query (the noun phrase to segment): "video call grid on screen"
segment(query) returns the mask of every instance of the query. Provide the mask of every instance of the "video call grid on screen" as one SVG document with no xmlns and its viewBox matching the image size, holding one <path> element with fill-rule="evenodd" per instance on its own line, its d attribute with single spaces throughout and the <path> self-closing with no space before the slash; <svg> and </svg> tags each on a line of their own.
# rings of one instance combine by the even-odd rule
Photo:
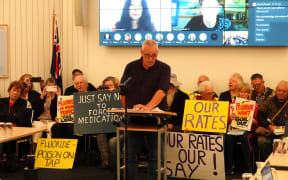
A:
<svg viewBox="0 0 288 180">
<path fill-rule="evenodd" d="M 288 37 L 286 33 L 288 26 L 288 0 L 188 0 L 99 0 L 100 6 L 100 45 L 113 46 L 140 46 L 145 39 L 152 39 L 158 42 L 160 46 L 288 46 Z"/>
</svg>

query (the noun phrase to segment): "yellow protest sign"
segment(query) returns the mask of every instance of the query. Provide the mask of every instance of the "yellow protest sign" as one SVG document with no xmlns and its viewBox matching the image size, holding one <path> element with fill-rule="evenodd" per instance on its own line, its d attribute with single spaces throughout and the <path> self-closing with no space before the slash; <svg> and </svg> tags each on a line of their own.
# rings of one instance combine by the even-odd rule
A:
<svg viewBox="0 0 288 180">
<path fill-rule="evenodd" d="M 224 101 L 213 101 L 191 100 L 187 100 L 186 99 L 182 125 L 182 130 L 188 130 L 204 132 L 226 133 L 228 115 L 229 103 Z"/>
<path fill-rule="evenodd" d="M 72 169 L 74 160 L 76 153 L 77 144 L 78 140 L 76 139 L 66 139 L 40 138 L 38 141 L 36 150 L 35 155 L 35 164 L 34 166 L 38 168 L 46 168 L 65 169 Z"/>
</svg>

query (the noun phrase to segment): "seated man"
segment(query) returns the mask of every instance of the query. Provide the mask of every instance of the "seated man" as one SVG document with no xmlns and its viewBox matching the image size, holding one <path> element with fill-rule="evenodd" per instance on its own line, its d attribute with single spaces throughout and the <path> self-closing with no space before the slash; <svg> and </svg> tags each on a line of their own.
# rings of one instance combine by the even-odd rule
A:
<svg viewBox="0 0 288 180">
<path fill-rule="evenodd" d="M 198 100 L 214 101 L 216 100 L 214 96 L 213 86 L 211 82 L 209 81 L 205 81 L 201 83 L 200 82 L 199 89 L 199 95 L 195 96 L 195 98 L 193 99 Z"/>
<path fill-rule="evenodd" d="M 267 87 L 265 87 L 263 77 L 261 74 L 256 73 L 251 76 L 251 83 L 252 85 L 254 90 L 253 90 L 251 99 L 255 101 L 256 101 L 257 105 L 260 106 L 273 92 L 273 90 L 271 88 Z"/>
<path fill-rule="evenodd" d="M 285 121 L 288 121 L 288 105 L 284 103 L 288 100 L 288 81 L 280 81 L 277 86 L 276 89 L 276 95 L 269 98 L 264 102 L 262 104 L 260 108 L 259 109 L 258 117 L 259 121 L 259 125 L 267 129 L 268 132 L 264 135 L 260 135 L 258 138 L 258 145 L 260 156 L 260 161 L 265 161 L 268 157 L 272 151 L 272 147 L 273 139 L 278 137 L 272 133 L 274 132 L 274 131 L 277 126 L 285 126 Z M 256 132 L 257 134 L 257 129 Z"/>
<path fill-rule="evenodd" d="M 72 123 L 57 123 L 58 119 L 56 117 L 56 122 L 51 129 L 53 139 L 54 138 L 72 138 L 73 136 L 74 131 L 74 127 Z M 87 82 L 82 75 L 79 75 L 75 77 L 74 82 L 74 86 L 76 90 L 76 92 L 87 92 L 87 88 L 88 84 Z M 64 94 L 66 95 L 70 95 L 69 92 L 68 94 Z"/>
<path fill-rule="evenodd" d="M 67 88 L 66 89 L 64 93 L 64 95 L 73 95 L 73 93 L 78 92 L 78 91 L 75 86 L 76 85 L 73 85 Z M 76 76 L 81 75 L 83 76 L 83 72 L 79 69 L 74 69 L 72 72 L 72 79 L 74 83 L 74 81 Z M 90 83 L 88 83 L 87 90 L 90 91 L 96 91 L 97 89 Z"/>
<path fill-rule="evenodd" d="M 189 95 L 191 99 L 196 99 L 193 97 L 192 98 L 192 94 L 194 95 L 193 96 L 200 96 L 199 95 L 199 88 L 200 84 L 205 81 L 210 81 L 209 77 L 205 75 L 200 75 L 198 78 L 197 84 L 198 88 L 198 90 L 193 92 L 194 93 L 192 93 L 190 94 Z M 218 98 L 217 94 L 214 92 L 212 93 L 214 93 L 213 96 L 214 98 Z"/>
<path fill-rule="evenodd" d="M 168 111 L 174 112 L 178 114 L 177 115 L 176 117 L 171 117 L 170 122 L 171 122 L 171 126 L 169 123 L 168 129 L 170 129 L 173 131 L 181 131 L 182 126 L 182 122 L 185 104 L 185 100 L 190 98 L 189 97 L 189 96 L 180 90 L 179 87 L 182 83 L 181 84 L 178 80 L 177 82 L 177 78 L 176 74 L 171 74 L 170 81 L 169 89 L 167 93 L 167 97 Z"/>
<path fill-rule="evenodd" d="M 52 137 L 55 138 L 73 138 L 74 128 L 73 124 L 69 123 L 57 123 L 55 124 L 54 124 L 51 131 L 52 131 Z M 102 161 L 102 166 L 108 166 L 109 159 L 108 144 L 105 134 L 100 133 L 102 134 L 97 134 L 97 140 L 98 148 L 100 152 Z M 82 75 L 79 75 L 75 77 L 74 82 L 74 87 L 76 88 L 77 92 L 85 92 L 89 91 L 88 88 L 88 83 Z M 78 148 L 82 148 L 84 147 L 80 147 Z"/>
<path fill-rule="evenodd" d="M 229 19 L 219 15 L 220 9 L 221 11 L 221 6 L 217 0 L 200 0 L 200 16 L 193 17 L 190 21 L 186 24 L 185 29 L 189 31 L 218 31 L 229 30 L 233 30 L 235 29 L 233 25 Z"/>
</svg>

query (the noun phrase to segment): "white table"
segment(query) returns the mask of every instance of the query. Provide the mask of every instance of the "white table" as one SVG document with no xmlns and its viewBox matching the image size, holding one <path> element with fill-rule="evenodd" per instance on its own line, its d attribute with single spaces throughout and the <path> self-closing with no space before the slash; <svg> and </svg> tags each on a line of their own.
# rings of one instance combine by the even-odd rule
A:
<svg viewBox="0 0 288 180">
<path fill-rule="evenodd" d="M 32 135 L 36 133 L 45 131 L 48 129 L 44 128 L 40 128 L 20 127 L 13 127 L 12 133 L 11 136 L 7 137 L 0 137 L 0 143 L 3 143 L 18 139 Z"/>
</svg>

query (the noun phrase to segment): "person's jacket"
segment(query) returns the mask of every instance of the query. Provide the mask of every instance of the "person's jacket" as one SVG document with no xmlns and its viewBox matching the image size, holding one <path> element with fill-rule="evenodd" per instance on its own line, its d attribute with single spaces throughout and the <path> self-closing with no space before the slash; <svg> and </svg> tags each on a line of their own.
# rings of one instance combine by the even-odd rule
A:
<svg viewBox="0 0 288 180">
<path fill-rule="evenodd" d="M 272 123 L 274 125 L 279 126 L 283 126 L 285 125 L 285 121 L 288 120 L 288 112 L 287 108 L 284 108 L 282 112 L 272 121 L 274 122 L 270 122 L 266 119 L 268 119 L 272 120 L 272 118 L 281 108 L 285 103 L 286 102 L 279 102 L 276 95 L 274 96 L 269 98 L 261 104 L 261 106 L 259 110 L 259 125 L 266 128 Z M 283 112 L 285 116 L 283 116 L 282 118 Z"/>
<path fill-rule="evenodd" d="M 189 96 L 183 92 L 179 90 L 177 90 L 177 92 L 175 94 L 174 99 L 169 109 L 169 111 L 177 113 L 177 116 L 173 116 L 169 121 L 170 122 L 174 125 L 172 130 L 175 131 L 181 131 L 182 127 L 183 113 L 184 113 L 185 101 L 187 99 L 189 99 Z"/>
<path fill-rule="evenodd" d="M 37 91 L 33 90 L 29 90 L 31 91 L 28 91 L 28 100 L 31 104 L 32 108 L 34 111 L 33 116 L 33 120 L 37 120 L 39 116 L 41 113 L 39 108 L 38 103 L 40 100 L 40 95 Z"/>
<path fill-rule="evenodd" d="M 0 98 L 0 121 L 3 122 L 11 122 L 15 124 L 16 126 L 25 127 L 31 127 L 31 120 L 30 120 L 26 118 L 27 116 L 28 111 L 27 110 L 27 101 L 20 98 L 17 99 L 15 103 L 11 108 L 10 113 L 9 112 L 9 98 Z"/>
<path fill-rule="evenodd" d="M 220 94 L 219 101 L 229 101 L 229 103 L 232 103 L 232 98 L 230 92 L 230 90 L 223 92 Z"/>
<path fill-rule="evenodd" d="M 70 86 L 69 87 L 65 89 L 64 95 L 73 95 L 73 94 L 78 92 L 78 91 L 74 86 L 74 85 Z M 88 91 L 97 91 L 97 89 L 90 83 L 88 83 L 87 90 Z"/>
</svg>

